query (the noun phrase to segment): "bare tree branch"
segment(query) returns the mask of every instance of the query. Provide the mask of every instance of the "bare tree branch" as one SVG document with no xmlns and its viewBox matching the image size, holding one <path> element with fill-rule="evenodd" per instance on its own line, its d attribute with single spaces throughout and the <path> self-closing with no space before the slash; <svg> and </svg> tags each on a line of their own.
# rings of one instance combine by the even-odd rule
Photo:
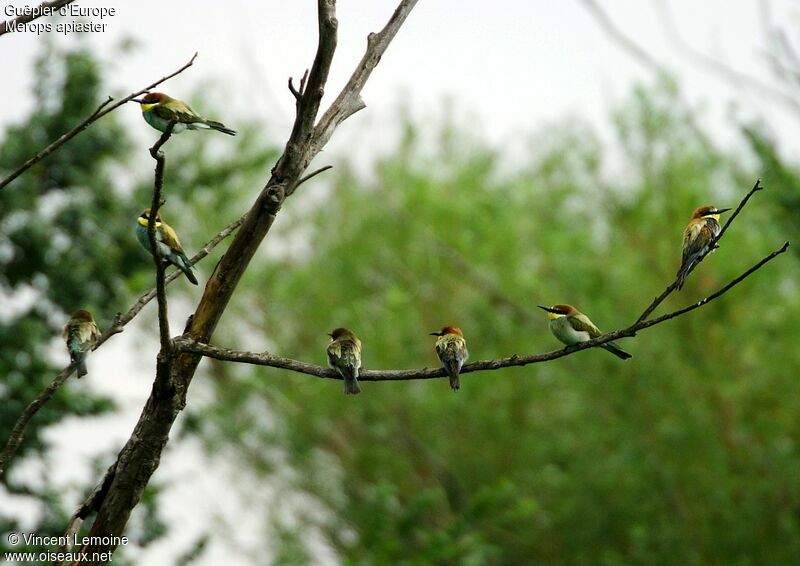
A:
<svg viewBox="0 0 800 566">
<path fill-rule="evenodd" d="M 312 178 L 321 173 L 333 168 L 333 165 L 327 165 L 322 167 L 303 177 L 296 183 L 295 188 L 301 185 Z"/>
<path fill-rule="evenodd" d="M 655 59 L 645 50 L 622 32 L 616 25 L 607 13 L 596 0 L 583 0 L 583 2 L 597 21 L 608 35 L 633 56 L 641 63 L 657 73 L 661 73 L 666 71 L 665 67 Z"/>
<path fill-rule="evenodd" d="M 156 291 L 158 310 L 158 319 L 161 348 L 157 356 L 156 378 L 154 388 L 161 395 L 165 395 L 170 385 L 169 375 L 172 361 L 167 299 L 165 285 L 165 261 L 157 244 L 156 231 L 156 222 L 161 204 L 164 202 L 162 196 L 164 171 L 165 167 L 165 155 L 160 149 L 170 138 L 176 121 L 170 121 L 161 137 L 157 141 L 149 150 L 150 154 L 156 161 L 154 180 L 154 187 L 147 231 L 150 246 L 156 270 Z"/>
<path fill-rule="evenodd" d="M 60 137 L 31 158 L 9 175 L 0 181 L 0 190 L 2 189 L 28 169 L 61 147 L 68 141 L 87 128 L 95 121 L 109 113 L 138 96 L 182 72 L 193 64 L 198 54 L 196 52 L 187 63 L 175 72 L 160 79 L 142 89 L 127 96 L 109 107 L 104 109 L 114 98 L 110 97 L 105 101 L 86 119 L 71 130 Z"/>
<path fill-rule="evenodd" d="M 0 36 L 9 32 L 9 28 L 17 25 L 26 24 L 39 18 L 39 17 L 52 15 L 62 7 L 72 3 L 76 0 L 56 0 L 48 2 L 44 2 L 37 7 L 31 9 L 30 14 L 23 15 L 11 20 L 0 22 Z"/>
<path fill-rule="evenodd" d="M 677 47 L 698 64 L 719 76 L 735 88 L 740 89 L 744 86 L 753 88 L 761 96 L 766 95 L 793 110 L 795 114 L 800 114 L 800 104 L 797 100 L 796 96 L 776 88 L 771 85 L 721 62 L 697 50 L 687 43 L 680 33 L 667 3 L 662 0 L 657 1 L 663 16 L 662 20 L 665 24 L 667 30 Z"/>
<path fill-rule="evenodd" d="M 784 253 L 790 245 L 786 241 L 781 247 L 764 258 L 720 289 L 702 300 L 654 319 L 638 321 L 626 328 L 607 333 L 589 341 L 541 354 L 517 355 L 498 359 L 476 361 L 463 366 L 460 373 L 495 370 L 517 366 L 522 366 L 550 361 L 621 338 L 636 336 L 638 332 L 699 308 L 719 297 L 776 257 Z M 279 368 L 320 378 L 342 380 L 341 375 L 329 368 L 267 353 L 255 353 L 230 350 L 194 341 L 186 337 L 181 337 L 173 341 L 174 348 L 178 351 L 190 352 L 219 360 Z M 424 368 L 422 369 L 390 370 L 378 370 L 362 369 L 359 373 L 359 381 L 397 381 L 448 377 L 443 368 Z"/>
<path fill-rule="evenodd" d="M 350 116 L 366 106 L 360 95 L 364 86 L 394 37 L 417 2 L 417 0 L 402 0 L 388 22 L 380 32 L 369 34 L 367 41 L 368 45 L 364 55 L 346 84 L 314 129 L 314 153 L 318 152 L 328 141 L 337 127 Z M 288 194 L 293 193 L 294 187 L 290 187 Z"/>
<path fill-rule="evenodd" d="M 161 137 L 157 141 L 149 150 L 150 154 L 156 161 L 154 180 L 154 187 L 147 231 L 151 251 L 156 269 L 156 287 L 160 336 L 162 353 L 168 353 L 170 349 L 170 337 L 165 286 L 165 261 L 160 252 L 156 235 L 156 223 L 163 200 L 162 195 L 165 164 L 165 156 L 160 149 L 170 138 L 175 125 L 175 121 L 170 121 Z"/>
<path fill-rule="evenodd" d="M 661 76 L 669 76 L 673 73 L 667 66 L 657 60 L 642 47 L 621 31 L 606 12 L 596 0 L 583 0 L 590 13 L 609 37 L 642 64 Z M 705 147 L 716 150 L 714 143 L 705 133 L 697 123 L 693 113 L 688 113 L 684 116 L 697 137 Z M 682 92 L 676 93 L 686 109 L 691 107 Z"/>
<path fill-rule="evenodd" d="M 335 118 L 323 119 L 321 128 L 314 127 L 337 41 L 337 21 L 335 15 L 335 0 L 318 0 L 319 41 L 316 55 L 297 106 L 297 114 L 293 128 L 283 153 L 272 170 L 270 178 L 252 206 L 233 241 L 206 284 L 203 295 L 183 335 L 202 344 L 210 339 L 238 284 L 260 244 L 271 228 L 286 197 L 294 190 L 312 159 L 317 155 L 340 122 L 353 112 L 352 108 L 341 112 L 337 107 L 355 98 L 360 100 L 358 94 L 367 78 L 416 0 L 403 0 L 383 31 L 370 37 L 364 59 L 351 80 L 325 115 Z M 81 552 L 112 552 L 117 547 L 113 540 L 123 532 L 132 510 L 138 503 L 144 489 L 158 465 L 175 419 L 185 405 L 187 392 L 202 356 L 183 352 L 173 356 L 171 375 L 171 390 L 164 396 L 154 388 L 128 441 L 119 453 L 116 470 L 110 488 L 99 509 L 89 534 L 92 542 L 83 546 Z M 103 537 L 111 537 L 111 543 L 101 544 Z"/>
<path fill-rule="evenodd" d="M 0 474 L 4 471 L 6 464 L 16 452 L 24 437 L 24 433 L 30 421 L 43 404 L 47 402 L 63 383 L 70 377 L 77 367 L 77 363 L 73 363 L 61 370 L 38 396 L 32 401 L 28 405 L 17 420 L 5 445 L 0 452 Z M 139 297 L 132 307 L 125 314 L 117 313 L 114 321 L 95 343 L 93 350 L 96 350 L 114 335 L 122 332 L 124 327 L 157 295 L 157 290 L 154 288 Z M 227 226 L 206 243 L 190 260 L 192 266 L 204 258 L 222 241 L 232 234 L 244 221 L 244 215 Z M 177 269 L 165 278 L 166 286 L 182 275 L 181 270 Z"/>
<path fill-rule="evenodd" d="M 718 243 L 734 220 L 739 214 L 752 196 L 758 191 L 763 190 L 764 187 L 760 185 L 760 179 L 758 179 L 750 191 L 742 199 L 734 212 L 728 219 L 717 236 L 705 252 L 699 256 L 697 260 L 690 268 L 686 275 L 687 277 L 705 258 L 710 253 L 718 247 Z M 675 280 L 667 286 L 665 290 L 658 296 L 653 301 L 642 313 L 637 320 L 637 323 L 646 319 L 676 288 L 678 280 L 677 275 Z"/>
</svg>

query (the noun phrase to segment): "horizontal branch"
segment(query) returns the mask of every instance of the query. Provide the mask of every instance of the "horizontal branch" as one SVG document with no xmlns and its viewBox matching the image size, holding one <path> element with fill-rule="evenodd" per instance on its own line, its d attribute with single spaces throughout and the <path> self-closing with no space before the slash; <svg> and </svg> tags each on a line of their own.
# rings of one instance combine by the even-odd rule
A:
<svg viewBox="0 0 800 566">
<path fill-rule="evenodd" d="M 790 242 L 785 242 L 783 246 L 770 254 L 720 289 L 702 300 L 672 312 L 650 320 L 639 321 L 626 328 L 604 334 L 594 339 L 557 350 L 538 354 L 519 355 L 515 354 L 508 357 L 490 360 L 480 360 L 464 365 L 461 370 L 462 374 L 480 371 L 487 371 L 550 361 L 621 338 L 632 337 L 642 330 L 657 325 L 701 307 L 722 295 L 773 259 L 787 250 Z M 341 374 L 329 368 L 267 353 L 246 352 L 217 347 L 198 342 L 185 337 L 173 339 L 174 351 L 193 353 L 223 361 L 243 363 L 284 369 L 320 378 L 342 380 Z M 443 368 L 423 368 L 421 369 L 389 370 L 378 370 L 362 369 L 359 373 L 359 381 L 391 381 L 429 379 L 447 377 Z"/>
<path fill-rule="evenodd" d="M 31 158 L 9 175 L 0 181 L 1 190 L 28 169 L 57 150 L 68 141 L 87 128 L 95 121 L 142 94 L 171 78 L 179 74 L 192 65 L 198 54 L 196 52 L 187 63 L 176 71 L 152 83 L 146 87 L 127 96 L 109 107 L 104 108 L 114 100 L 110 96 L 87 118 L 71 130 L 64 134 Z"/>
<path fill-rule="evenodd" d="M 30 421 L 44 403 L 48 401 L 63 383 L 70 377 L 77 367 L 77 361 L 63 368 L 36 398 L 27 405 L 15 424 L 4 447 L 0 453 L 0 475 L 4 471 L 6 464 L 16 451 L 24 438 L 24 433 Z M 117 313 L 114 321 L 101 336 L 94 345 L 93 350 L 98 350 L 110 337 L 122 332 L 124 328 L 157 294 L 156 287 L 139 297 L 133 305 L 125 314 Z M 190 259 L 190 263 L 194 265 L 205 257 L 222 241 L 237 229 L 244 220 L 244 215 L 227 226 L 205 244 L 202 249 Z M 177 269 L 165 278 L 165 285 L 169 284 L 183 274 Z"/>
</svg>

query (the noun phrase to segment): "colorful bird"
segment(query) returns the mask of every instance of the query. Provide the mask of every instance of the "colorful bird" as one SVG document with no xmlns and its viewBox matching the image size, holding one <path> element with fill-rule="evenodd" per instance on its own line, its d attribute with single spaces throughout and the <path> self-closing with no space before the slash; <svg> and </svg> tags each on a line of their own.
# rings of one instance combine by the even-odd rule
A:
<svg viewBox="0 0 800 566">
<path fill-rule="evenodd" d="M 328 366 L 337 371 L 342 377 L 344 381 L 344 394 L 359 394 L 361 390 L 358 383 L 359 370 L 361 366 L 361 342 L 354 332 L 346 328 L 339 327 L 330 332 L 331 341 L 327 347 Z"/>
<path fill-rule="evenodd" d="M 468 352 L 465 338 L 460 328 L 453 326 L 445 326 L 440 331 L 431 333 L 432 336 L 438 336 L 435 345 L 435 349 L 442 365 L 449 377 L 450 387 L 456 392 L 460 387 L 460 383 L 459 374 L 464 363 L 468 357 Z"/>
<path fill-rule="evenodd" d="M 228 128 L 220 122 L 206 119 L 198 114 L 187 104 L 180 100 L 172 98 L 165 94 L 156 92 L 146 94 L 141 100 L 133 99 L 134 102 L 140 103 L 144 119 L 154 128 L 163 133 L 170 122 L 176 122 L 171 133 L 180 133 L 186 130 L 213 129 L 229 135 L 236 135 L 235 131 Z"/>
<path fill-rule="evenodd" d="M 538 305 L 542 309 L 548 312 L 550 330 L 557 339 L 568 346 L 587 341 L 603 334 L 592 322 L 588 317 L 569 304 L 558 304 L 551 307 Z M 623 360 L 631 358 L 631 354 L 627 353 L 611 341 L 600 345 L 600 346 Z"/>
<path fill-rule="evenodd" d="M 99 328 L 95 322 L 91 313 L 85 310 L 78 310 L 73 313 L 71 317 L 63 328 L 62 334 L 67 346 L 72 363 L 77 363 L 77 377 L 80 378 L 87 374 L 86 359 L 88 354 L 101 335 Z"/>
<path fill-rule="evenodd" d="M 682 263 L 676 274 L 676 287 L 679 291 L 684 284 L 684 280 L 699 258 L 705 254 L 712 242 L 721 233 L 721 227 L 719 222 L 720 214 L 730 210 L 730 208 L 719 209 L 708 204 L 695 210 L 691 220 L 684 231 L 683 238 Z"/>
<path fill-rule="evenodd" d="M 159 212 L 155 220 L 157 245 L 161 256 L 166 262 L 180 268 L 192 284 L 198 285 L 198 281 L 194 273 L 193 267 L 182 248 L 177 235 L 173 228 L 164 222 Z M 150 215 L 150 208 L 146 208 L 139 216 L 136 227 L 137 239 L 147 251 L 152 252 L 148 235 L 148 227 Z"/>
</svg>

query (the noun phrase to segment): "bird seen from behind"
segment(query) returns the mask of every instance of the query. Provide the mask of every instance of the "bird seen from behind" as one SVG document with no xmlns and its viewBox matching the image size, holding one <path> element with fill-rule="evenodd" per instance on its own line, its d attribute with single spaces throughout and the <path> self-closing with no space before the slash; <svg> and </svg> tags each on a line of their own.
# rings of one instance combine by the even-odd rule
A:
<svg viewBox="0 0 800 566">
<path fill-rule="evenodd" d="M 101 335 L 100 331 L 91 313 L 85 310 L 76 310 L 63 328 L 62 335 L 66 342 L 72 363 L 77 363 L 77 377 L 80 378 L 87 374 L 86 357 Z"/>
</svg>

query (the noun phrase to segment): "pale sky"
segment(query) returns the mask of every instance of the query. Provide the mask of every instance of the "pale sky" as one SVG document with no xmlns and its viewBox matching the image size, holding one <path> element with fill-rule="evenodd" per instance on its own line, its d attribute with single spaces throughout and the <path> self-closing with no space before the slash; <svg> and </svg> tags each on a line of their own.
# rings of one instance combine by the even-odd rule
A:
<svg viewBox="0 0 800 566">
<path fill-rule="evenodd" d="M 384 133 L 391 130 L 394 112 L 401 101 L 420 119 L 436 117 L 445 99 L 453 99 L 461 113 L 476 117 L 476 130 L 493 143 L 510 147 L 517 134 L 533 132 L 560 119 L 579 117 L 607 130 L 609 109 L 626 98 L 637 81 L 652 84 L 653 72 L 626 53 L 602 30 L 581 0 L 509 0 L 491 3 L 477 0 L 420 0 L 363 91 L 368 108 L 353 117 L 335 134 L 327 155 L 358 153 L 361 160 L 376 148 L 392 147 Z M 115 7 L 118 14 L 105 20 L 107 32 L 84 36 L 104 59 L 125 36 L 140 40 L 142 48 L 113 63 L 108 92 L 118 97 L 139 89 L 178 68 L 199 50 L 195 66 L 159 88 L 179 98 L 205 84 L 216 107 L 227 109 L 222 120 L 232 127 L 250 118 L 266 121 L 275 142 L 286 141 L 295 105 L 285 83 L 290 75 L 298 79 L 311 63 L 316 46 L 316 9 L 314 0 L 218 1 L 202 0 L 138 1 L 78 0 L 82 7 Z M 264 534 L 250 502 L 226 497 L 227 508 L 215 504 L 233 472 L 219 462 L 204 462 L 200 448 L 191 444 L 170 442 L 155 480 L 168 485 L 163 504 L 165 519 L 184 528 L 139 556 L 141 564 L 170 564 L 205 526 L 246 516 L 250 528 L 223 533 L 200 564 L 251 564 L 253 557 L 232 554 L 234 548 L 263 548 Z M 102 383 L 68 382 L 68 387 L 94 387 L 118 399 L 123 411 L 98 422 L 69 419 L 49 436 L 53 443 L 52 462 L 60 462 L 58 479 L 73 505 L 86 485 L 96 480 L 87 463 L 92 455 L 118 449 L 129 435 L 151 386 L 157 344 L 147 342 L 134 324 L 91 357 L 90 369 L 110 377 Z M 728 111 L 735 104 L 739 117 L 761 117 L 782 141 L 785 153 L 800 150 L 797 117 L 756 89 L 732 85 L 688 59 L 671 40 L 657 1 L 598 0 L 621 30 L 676 73 L 690 102 L 708 107 L 701 119 L 721 145 L 731 143 L 735 131 Z M 769 80 L 765 41 L 757 1 L 675 0 L 669 2 L 679 33 L 692 47 L 745 72 Z M 368 32 L 380 29 L 396 6 L 388 0 L 339 0 L 339 42 L 325 99 L 331 101 L 363 53 Z M 0 111 L 0 129 L 30 110 L 31 64 L 42 38 L 29 33 L 0 36 L 4 95 Z M 798 21 L 794 5 L 787 1 L 773 3 L 773 22 L 790 31 Z M 134 105 L 117 110 L 136 132 L 150 133 Z M 171 308 L 173 328 L 182 327 L 186 309 Z M 47 471 L 33 463 L 24 471 L 34 477 Z M 197 379 L 190 394 L 197 400 L 205 393 Z M 318 557 L 322 562 L 334 561 L 320 546 Z M 22 503 L 2 506 L 28 512 Z M 151 357 L 136 356 L 132 352 L 152 351 Z M 197 469 L 210 468 L 199 477 Z"/>
</svg>

